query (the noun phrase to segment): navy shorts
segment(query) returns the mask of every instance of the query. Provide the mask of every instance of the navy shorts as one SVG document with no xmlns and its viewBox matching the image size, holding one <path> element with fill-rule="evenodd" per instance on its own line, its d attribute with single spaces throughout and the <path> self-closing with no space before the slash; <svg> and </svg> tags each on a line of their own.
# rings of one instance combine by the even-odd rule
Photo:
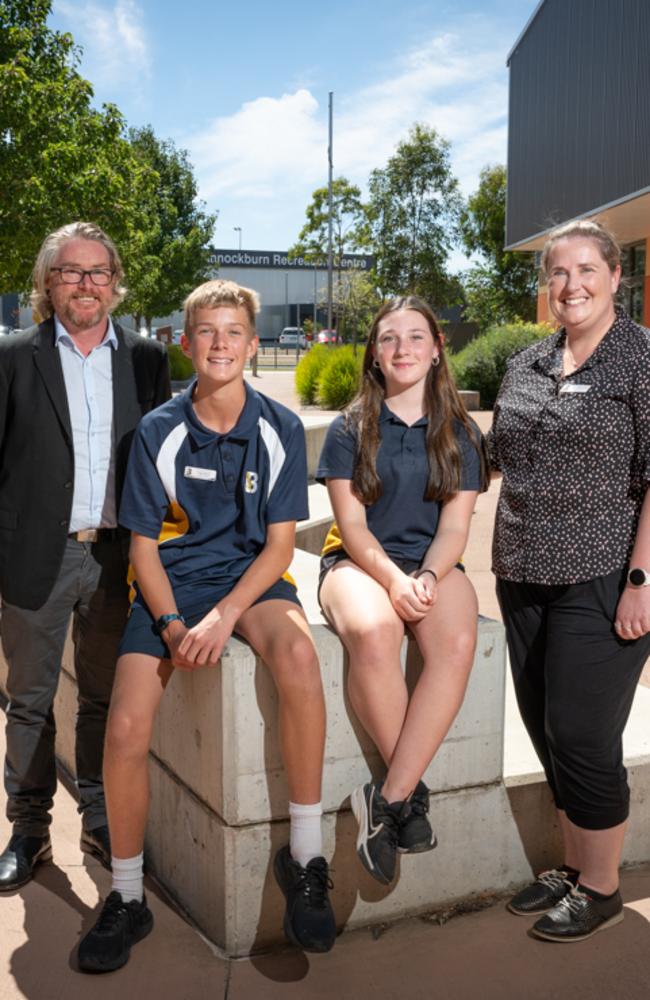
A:
<svg viewBox="0 0 650 1000">
<path fill-rule="evenodd" d="M 354 562 L 344 548 L 340 547 L 321 556 L 317 595 L 320 606 L 320 592 L 327 573 L 336 565 L 343 560 L 349 560 Z M 421 567 L 421 562 L 408 559 L 391 557 L 393 562 L 405 573 L 409 575 Z M 464 565 L 460 562 L 455 566 L 463 572 L 465 572 Z"/>
<path fill-rule="evenodd" d="M 162 638 L 155 630 L 155 622 L 147 607 L 137 599 L 133 604 L 118 651 L 119 656 L 131 653 L 140 653 L 163 659 L 169 659 L 169 650 Z M 230 588 L 224 591 L 215 591 L 209 602 L 202 600 L 201 605 L 182 604 L 178 609 L 189 628 L 197 624 L 221 600 L 230 592 Z M 270 600 L 280 600 L 289 601 L 301 607 L 295 584 L 284 578 L 280 578 L 254 602 L 254 606 Z"/>
</svg>

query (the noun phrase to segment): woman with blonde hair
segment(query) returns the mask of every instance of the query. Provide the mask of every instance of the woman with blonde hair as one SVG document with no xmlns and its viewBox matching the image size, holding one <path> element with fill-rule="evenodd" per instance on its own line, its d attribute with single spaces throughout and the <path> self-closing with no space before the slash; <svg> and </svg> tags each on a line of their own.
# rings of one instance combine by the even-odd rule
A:
<svg viewBox="0 0 650 1000">
<path fill-rule="evenodd" d="M 550 233 L 542 257 L 550 308 L 561 329 L 511 358 L 496 402 L 490 440 L 493 466 L 504 474 L 495 527 L 493 560 L 519 708 L 554 797 L 564 854 L 557 867 L 543 873 L 509 902 L 511 912 L 538 916 L 532 933 L 552 941 L 580 941 L 624 918 L 618 874 L 629 807 L 629 793 L 622 753 L 622 736 L 643 665 L 650 651 L 650 528 L 650 343 L 647 333 L 613 302 L 621 277 L 620 252 L 614 236 L 598 223 L 577 219 Z"/>
<path fill-rule="evenodd" d="M 370 782 L 352 792 L 352 806 L 359 825 L 357 850 L 363 865 L 379 881 L 386 884 L 394 879 L 397 852 L 414 853 L 431 849 L 437 843 L 428 820 L 429 792 L 421 779 L 462 704 L 474 654 L 477 628 L 477 601 L 472 587 L 459 565 L 478 491 L 486 487 L 486 474 L 480 432 L 468 417 L 447 366 L 441 329 L 428 304 L 414 295 L 387 302 L 378 312 L 370 329 L 359 396 L 330 426 L 316 478 L 326 482 L 336 520 L 323 549 L 320 591 L 321 607 L 346 647 L 349 657 L 348 693 L 357 716 L 377 746 L 387 768 L 383 781 Z M 407 627 L 419 646 L 424 663 L 410 700 L 400 662 L 400 648 Z"/>
</svg>

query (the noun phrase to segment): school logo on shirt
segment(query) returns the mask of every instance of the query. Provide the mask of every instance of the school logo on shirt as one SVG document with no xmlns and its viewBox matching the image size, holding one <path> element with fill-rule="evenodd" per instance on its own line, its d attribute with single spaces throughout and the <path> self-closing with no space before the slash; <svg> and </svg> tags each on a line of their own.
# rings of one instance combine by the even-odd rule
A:
<svg viewBox="0 0 650 1000">
<path fill-rule="evenodd" d="M 258 473 L 251 471 L 245 471 L 245 492 L 249 494 L 253 494 L 257 492 L 258 486 Z"/>
</svg>

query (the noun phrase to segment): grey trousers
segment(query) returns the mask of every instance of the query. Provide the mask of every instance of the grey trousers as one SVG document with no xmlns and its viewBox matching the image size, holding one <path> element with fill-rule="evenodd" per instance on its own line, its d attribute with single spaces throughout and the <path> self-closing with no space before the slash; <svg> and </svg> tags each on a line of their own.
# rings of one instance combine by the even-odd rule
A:
<svg viewBox="0 0 650 1000">
<path fill-rule="evenodd" d="M 128 611 L 127 569 L 128 563 L 128 537 L 90 544 L 68 539 L 60 573 L 46 604 L 34 612 L 3 602 L 0 626 L 3 650 L 8 666 L 7 754 L 5 765 L 5 787 L 7 794 L 7 816 L 17 832 L 39 836 L 47 833 L 56 785 L 54 699 L 58 685 L 63 649 L 71 616 L 73 620 L 74 663 L 78 684 L 78 712 L 76 726 L 76 764 L 79 805 L 85 829 L 92 830 L 107 823 L 102 780 L 103 741 L 118 648 Z"/>
</svg>

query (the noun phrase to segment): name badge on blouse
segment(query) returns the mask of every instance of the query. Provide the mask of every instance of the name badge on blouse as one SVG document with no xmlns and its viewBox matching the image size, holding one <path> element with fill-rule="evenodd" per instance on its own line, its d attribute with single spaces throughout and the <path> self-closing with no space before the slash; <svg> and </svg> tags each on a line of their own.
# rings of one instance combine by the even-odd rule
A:
<svg viewBox="0 0 650 1000">
<path fill-rule="evenodd" d="M 567 382 L 562 385 L 559 391 L 559 394 L 578 394 L 585 393 L 591 389 L 591 385 L 572 383 Z"/>
<path fill-rule="evenodd" d="M 216 481 L 217 477 L 217 472 L 214 470 L 190 466 L 186 466 L 184 470 L 184 478 L 196 479 L 206 481 Z"/>
</svg>

